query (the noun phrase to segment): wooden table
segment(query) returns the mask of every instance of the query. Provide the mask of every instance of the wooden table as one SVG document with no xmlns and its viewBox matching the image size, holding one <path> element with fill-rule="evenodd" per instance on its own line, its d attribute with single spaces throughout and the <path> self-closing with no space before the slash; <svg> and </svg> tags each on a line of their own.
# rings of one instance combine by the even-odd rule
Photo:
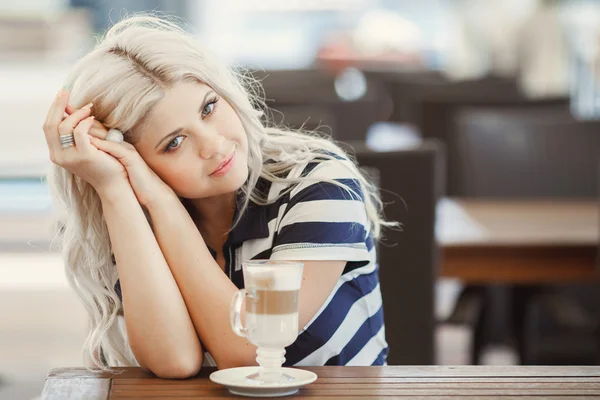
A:
<svg viewBox="0 0 600 400">
<path fill-rule="evenodd" d="M 347 399 L 352 398 L 387 398 L 405 396 L 411 398 L 446 398 L 450 397 L 493 398 L 544 396 L 557 396 L 562 399 L 578 396 L 600 397 L 600 366 L 538 367 L 508 366 L 421 366 L 351 367 L 307 367 L 319 376 L 316 382 L 301 389 L 299 393 L 289 398 Z M 197 377 L 185 380 L 162 380 L 137 368 L 124 368 L 123 374 L 91 373 L 84 369 L 67 368 L 52 370 L 47 378 L 41 400 L 68 399 L 100 400 L 134 398 L 186 399 L 209 398 L 241 398 L 230 394 L 225 388 L 211 382 L 208 377 L 214 369 L 203 369 Z"/>
<path fill-rule="evenodd" d="M 442 250 L 441 276 L 457 278 L 466 283 L 542 283 L 591 282 L 598 279 L 597 261 L 600 226 L 599 203 L 595 201 L 489 201 L 452 199 L 437 210 L 440 221 L 436 234 Z"/>
</svg>

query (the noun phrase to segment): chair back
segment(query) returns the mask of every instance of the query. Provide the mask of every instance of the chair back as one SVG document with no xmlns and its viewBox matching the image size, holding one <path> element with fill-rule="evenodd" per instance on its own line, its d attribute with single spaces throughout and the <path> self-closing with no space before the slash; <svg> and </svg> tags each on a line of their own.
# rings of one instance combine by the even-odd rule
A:
<svg viewBox="0 0 600 400">
<path fill-rule="evenodd" d="M 449 150 L 457 156 L 456 177 L 458 193 L 464 197 L 575 198 L 596 198 L 598 177 L 597 165 L 600 148 L 600 122 L 584 122 L 575 120 L 564 108 L 549 107 L 532 110 L 514 109 L 467 109 L 458 114 L 456 136 Z"/>
<path fill-rule="evenodd" d="M 377 171 L 382 201 L 387 205 L 384 210 L 386 219 L 401 222 L 401 230 L 389 229 L 384 230 L 384 237 L 378 246 L 378 257 L 380 281 L 384 307 L 384 316 L 386 327 L 386 336 L 389 346 L 388 365 L 420 365 L 435 364 L 434 334 L 435 330 L 434 305 L 434 286 L 437 278 L 439 258 L 434 232 L 436 203 L 442 191 L 443 161 L 443 147 L 437 140 L 427 141 L 419 148 L 387 152 L 373 152 L 362 143 L 351 143 L 360 167 Z"/>
</svg>

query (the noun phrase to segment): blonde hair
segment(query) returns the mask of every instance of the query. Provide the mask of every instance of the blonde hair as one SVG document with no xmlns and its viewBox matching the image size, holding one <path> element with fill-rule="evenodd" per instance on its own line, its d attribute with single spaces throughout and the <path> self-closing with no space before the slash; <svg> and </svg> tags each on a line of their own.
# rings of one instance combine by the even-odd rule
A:
<svg viewBox="0 0 600 400">
<path fill-rule="evenodd" d="M 134 136 L 153 106 L 163 97 L 165 91 L 177 82 L 192 81 L 205 83 L 232 105 L 239 117 L 248 136 L 248 157 L 249 177 L 241 189 L 244 201 L 240 216 L 251 200 L 262 205 L 267 201 L 264 194 L 257 191 L 256 184 L 259 178 L 288 185 L 311 179 L 308 177 L 292 177 L 285 175 L 299 165 L 313 161 L 333 159 L 335 154 L 347 157 L 341 149 L 330 140 L 313 133 L 305 133 L 273 126 L 267 128 L 261 121 L 265 108 L 261 98 L 260 85 L 247 74 L 237 71 L 223 64 L 199 44 L 197 40 L 174 22 L 148 14 L 137 14 L 126 18 L 112 26 L 93 50 L 78 61 L 67 79 L 71 94 L 71 104 L 76 108 L 93 101 L 95 117 L 107 127 L 120 129 L 128 142 L 135 143 L 139 138 Z M 62 247 L 68 281 L 83 301 L 91 320 L 91 327 L 83 348 L 84 355 L 93 369 L 107 370 L 111 366 L 137 365 L 126 338 L 126 333 L 118 318 L 121 302 L 114 287 L 118 278 L 112 255 L 108 230 L 102 214 L 100 198 L 91 185 L 60 167 L 53 165 L 48 175 L 51 191 L 59 209 L 58 217 L 62 225 L 54 241 Z M 381 219 L 381 202 L 376 189 L 361 174 L 353 161 L 347 167 L 352 169 L 360 183 L 372 235 L 377 239 L 382 225 L 394 225 Z M 331 183 L 343 186 L 332 179 Z"/>
</svg>

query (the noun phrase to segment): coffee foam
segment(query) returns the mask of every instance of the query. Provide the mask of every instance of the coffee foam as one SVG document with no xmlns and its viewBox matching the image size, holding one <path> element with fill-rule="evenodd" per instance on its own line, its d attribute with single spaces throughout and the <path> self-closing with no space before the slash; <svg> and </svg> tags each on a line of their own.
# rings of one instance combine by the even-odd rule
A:
<svg viewBox="0 0 600 400">
<path fill-rule="evenodd" d="M 278 267 L 262 267 L 248 269 L 245 274 L 246 286 L 258 289 L 283 291 L 298 290 L 300 289 L 302 278 L 302 268 Z"/>
</svg>

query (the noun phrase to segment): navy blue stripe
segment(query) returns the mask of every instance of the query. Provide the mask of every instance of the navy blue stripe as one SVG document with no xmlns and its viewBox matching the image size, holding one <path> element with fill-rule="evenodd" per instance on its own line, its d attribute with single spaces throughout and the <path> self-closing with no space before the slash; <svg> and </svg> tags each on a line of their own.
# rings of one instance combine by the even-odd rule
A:
<svg viewBox="0 0 600 400">
<path fill-rule="evenodd" d="M 366 230 L 362 224 L 354 222 L 299 222 L 282 227 L 273 246 L 297 243 L 314 243 L 323 244 L 327 243 L 344 244 L 359 243 L 365 245 Z"/>
<path fill-rule="evenodd" d="M 329 156 L 335 158 L 333 159 L 342 160 L 347 160 L 347 157 L 330 151 L 325 150 L 321 150 L 321 153 Z M 330 160 L 328 158 L 324 157 L 318 157 L 314 159 L 326 160 Z"/>
<path fill-rule="evenodd" d="M 270 259 L 272 251 L 272 248 L 269 248 L 253 256 L 251 259 L 256 260 L 261 260 Z"/>
<path fill-rule="evenodd" d="M 371 235 L 369 235 L 366 240 L 365 243 L 368 251 L 370 252 L 372 248 L 373 248 L 375 244 L 373 239 Z"/>
<path fill-rule="evenodd" d="M 292 209 L 296 204 L 309 201 L 328 200 L 364 200 L 364 196 L 360 187 L 359 181 L 355 179 L 335 179 L 333 180 L 347 187 L 341 187 L 333 183 L 327 182 L 317 182 L 313 183 L 294 194 L 288 204 L 286 212 Z"/>
<path fill-rule="evenodd" d="M 289 193 L 272 204 L 266 205 L 257 205 L 251 202 L 246 210 L 237 224 L 233 229 L 228 238 L 228 244 L 239 244 L 251 239 L 265 238 L 269 236 L 269 232 L 268 223 L 277 218 L 280 206 L 289 199 Z"/>
<path fill-rule="evenodd" d="M 389 347 L 387 347 L 383 349 L 375 360 L 371 365 L 374 366 L 383 366 L 387 358 L 387 356 L 389 352 Z"/>
<path fill-rule="evenodd" d="M 231 280 L 238 289 L 243 289 L 244 287 L 243 271 L 241 270 L 239 271 L 233 271 Z"/>
<path fill-rule="evenodd" d="M 273 203 L 261 207 L 266 207 L 266 221 L 267 223 L 278 217 L 279 210 L 281 206 L 289 201 L 289 193 L 286 194 Z"/>
<path fill-rule="evenodd" d="M 383 325 L 383 307 L 380 307 L 376 313 L 365 321 L 339 354 L 329 359 L 324 365 L 346 365 L 369 341 L 369 340 L 375 336 Z"/>
<path fill-rule="evenodd" d="M 300 175 L 301 177 L 305 177 L 311 173 L 320 163 L 321 162 L 314 161 L 309 163 L 308 163 L 301 173 Z"/>
<path fill-rule="evenodd" d="M 373 273 L 361 275 L 350 281 L 346 282 L 340 286 L 328 305 L 306 330 L 300 334 L 294 343 L 286 348 L 286 366 L 294 365 L 324 345 L 334 334 L 346 317 L 350 309 L 354 303 L 364 296 L 370 293 L 376 288 L 379 281 L 375 270 Z"/>
<path fill-rule="evenodd" d="M 365 266 L 369 264 L 369 261 L 365 260 L 366 261 L 348 261 L 343 271 L 342 276 L 353 271 L 357 269 Z"/>
<path fill-rule="evenodd" d="M 312 161 L 308 163 L 301 173 L 300 177 L 305 177 L 309 175 L 315 168 L 323 162 L 330 161 L 332 159 L 322 156 L 318 156 Z M 334 153 L 326 151 L 322 152 L 336 160 L 348 160 L 346 158 Z"/>
</svg>

